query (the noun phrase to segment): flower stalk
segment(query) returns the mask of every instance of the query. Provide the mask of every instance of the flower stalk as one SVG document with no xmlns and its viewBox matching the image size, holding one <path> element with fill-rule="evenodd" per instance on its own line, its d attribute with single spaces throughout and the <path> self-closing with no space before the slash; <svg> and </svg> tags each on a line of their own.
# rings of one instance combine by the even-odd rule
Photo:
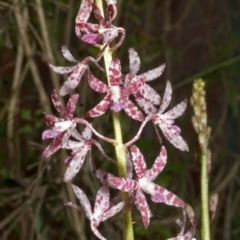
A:
<svg viewBox="0 0 240 240">
<path fill-rule="evenodd" d="M 191 104 L 194 110 L 194 114 L 192 118 L 192 122 L 196 132 L 198 135 L 198 140 L 200 148 L 201 154 L 200 158 L 201 170 L 200 178 L 201 178 L 200 185 L 201 183 L 201 223 L 202 227 L 201 232 L 203 240 L 210 240 L 210 231 L 209 208 L 209 191 L 208 186 L 209 182 L 208 177 L 211 165 L 210 158 L 210 151 L 208 147 L 209 139 L 211 130 L 209 126 L 208 128 L 207 121 L 206 103 L 205 94 L 205 83 L 202 79 L 198 79 L 194 81 L 193 88 L 193 92 L 191 100 Z"/>
</svg>

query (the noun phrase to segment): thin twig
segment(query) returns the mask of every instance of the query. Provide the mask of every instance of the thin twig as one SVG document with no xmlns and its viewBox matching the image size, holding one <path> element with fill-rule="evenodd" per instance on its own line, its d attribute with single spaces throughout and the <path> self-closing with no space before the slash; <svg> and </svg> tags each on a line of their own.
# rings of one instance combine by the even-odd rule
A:
<svg viewBox="0 0 240 240">
<path fill-rule="evenodd" d="M 47 63 L 48 62 L 52 64 L 55 64 L 55 60 L 53 54 L 52 48 L 50 43 L 49 36 L 44 14 L 41 0 L 35 0 L 36 2 L 36 9 L 38 16 L 41 30 L 43 41 L 45 45 L 45 49 L 44 53 L 46 56 Z M 58 75 L 55 72 L 51 71 L 50 72 L 53 82 L 54 87 L 57 91 L 60 88 Z"/>
<path fill-rule="evenodd" d="M 19 0 L 13 0 L 14 8 L 14 12 L 16 20 L 20 33 L 21 38 L 23 43 L 26 55 L 30 64 L 30 68 L 32 73 L 34 82 L 38 91 L 37 91 L 39 95 L 41 104 L 45 112 L 51 113 L 51 109 L 50 107 L 49 100 L 43 86 L 36 63 L 33 59 L 33 53 L 26 27 L 26 17 L 23 16 L 23 13 L 20 8 L 20 4 Z"/>
</svg>

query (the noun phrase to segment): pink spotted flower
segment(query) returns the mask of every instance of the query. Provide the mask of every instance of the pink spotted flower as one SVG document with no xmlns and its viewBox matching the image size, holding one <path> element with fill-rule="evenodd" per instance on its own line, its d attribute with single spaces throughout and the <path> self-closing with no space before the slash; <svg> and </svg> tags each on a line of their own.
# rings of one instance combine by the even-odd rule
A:
<svg viewBox="0 0 240 240">
<path fill-rule="evenodd" d="M 75 94 L 71 96 L 67 103 L 67 105 L 65 109 L 59 100 L 55 90 L 54 89 L 51 96 L 52 100 L 52 101 L 56 109 L 60 114 L 63 118 L 59 118 L 46 113 L 44 113 L 44 117 L 47 124 L 52 129 L 46 130 L 42 133 L 42 138 L 45 139 L 53 139 L 52 141 L 47 147 L 44 151 L 42 155 L 44 158 L 48 157 L 58 150 L 60 148 L 66 144 L 71 135 L 77 137 L 79 136 L 79 134 L 75 128 L 76 128 L 76 123 L 72 120 L 79 94 Z"/>
<path fill-rule="evenodd" d="M 64 74 L 71 73 L 67 80 L 65 81 L 63 85 L 60 89 L 59 92 L 60 96 L 64 96 L 69 93 L 76 88 L 79 84 L 85 72 L 88 68 L 88 64 L 90 61 L 94 63 L 101 71 L 104 71 L 93 57 L 86 57 L 83 61 L 79 62 L 75 59 L 68 49 L 63 44 L 62 48 L 62 52 L 63 56 L 69 61 L 77 64 L 74 66 L 66 67 L 54 66 L 50 64 L 49 65 L 50 68 L 57 73 L 62 74 Z"/>
<path fill-rule="evenodd" d="M 134 95 L 135 100 L 144 111 L 147 114 L 151 114 L 155 113 L 157 109 L 155 105 L 159 105 L 161 99 L 158 93 L 151 87 L 146 83 L 153 80 L 154 80 L 161 76 L 165 68 L 165 64 L 163 64 L 156 68 L 139 75 L 137 75 L 138 72 L 140 68 L 140 59 L 138 53 L 132 48 L 128 49 L 129 55 L 129 59 L 130 73 L 137 77 L 133 80 L 136 80 L 143 78 L 145 78 L 145 83 L 139 88 L 139 92 L 135 94 Z M 125 83 L 129 82 L 127 81 L 129 80 L 125 79 Z"/>
<path fill-rule="evenodd" d="M 131 156 L 135 171 L 137 175 L 137 179 L 135 180 L 127 178 L 122 178 L 116 177 L 112 175 L 101 170 L 96 170 L 96 175 L 100 180 L 103 183 L 107 184 L 111 187 L 125 192 L 129 192 L 134 198 L 135 205 L 140 212 L 142 216 L 143 222 L 146 229 L 150 222 L 150 218 L 152 214 L 145 197 L 143 192 L 150 194 L 152 202 L 166 203 L 165 204 L 177 207 L 184 207 L 184 202 L 178 197 L 169 191 L 153 183 L 155 179 L 161 172 L 165 166 L 167 159 L 167 153 L 165 147 L 162 147 L 159 155 L 156 159 L 151 169 L 146 170 L 146 163 L 144 158 L 142 154 L 138 148 L 134 144 L 130 149 Z"/>
<path fill-rule="evenodd" d="M 110 81 L 111 86 L 109 86 L 99 80 L 89 71 L 88 79 L 90 87 L 97 92 L 103 93 L 107 93 L 103 100 L 92 109 L 86 113 L 86 116 L 91 117 L 96 117 L 101 115 L 106 112 L 109 108 L 115 112 L 117 112 L 124 109 L 127 114 L 132 118 L 139 121 L 144 121 L 144 116 L 140 110 L 135 106 L 129 98 L 129 95 L 134 94 L 138 92 L 140 87 L 144 84 L 144 78 L 142 78 L 137 81 L 128 81 L 132 82 L 123 86 L 120 85 L 121 79 L 121 67 L 119 59 L 113 59 L 110 65 L 109 71 L 109 75 Z M 130 79 L 136 78 L 131 74 L 127 74 L 125 78 Z"/>
<path fill-rule="evenodd" d="M 106 19 L 102 16 L 97 5 L 96 4 L 94 0 L 91 7 L 93 10 L 95 17 L 99 23 L 99 24 L 90 23 L 80 20 L 82 19 L 76 18 L 76 24 L 75 31 L 77 36 L 83 41 L 96 46 L 99 47 L 102 46 L 98 44 L 101 40 L 104 45 L 109 45 L 113 40 L 115 38 L 120 34 L 120 39 L 118 43 L 113 47 L 112 46 L 111 51 L 113 51 L 117 49 L 122 43 L 124 39 L 125 35 L 125 31 L 124 29 L 119 27 L 115 27 L 112 23 L 117 13 L 116 5 L 116 1 L 106 1 L 107 3 L 106 15 Z"/>
<path fill-rule="evenodd" d="M 99 150 L 104 157 L 109 161 L 115 164 L 115 162 L 113 159 L 106 155 L 105 151 L 103 150 L 101 146 L 96 140 L 92 139 L 92 133 L 91 129 L 87 126 L 88 127 L 85 127 L 82 133 L 82 135 L 76 136 L 75 134 L 75 139 L 76 137 L 78 141 L 76 141 L 68 140 L 64 146 L 61 147 L 67 149 L 72 149 L 71 155 L 65 161 L 66 166 L 67 164 L 67 168 L 63 178 L 65 182 L 67 182 L 71 180 L 80 170 L 83 164 L 87 154 L 91 149 L 92 145 L 95 145 Z M 90 165 L 92 169 L 92 163 L 90 158 Z"/>
<path fill-rule="evenodd" d="M 80 212 L 84 212 L 89 220 L 91 224 L 91 228 L 94 234 L 101 240 L 108 240 L 104 237 L 103 237 L 97 228 L 101 222 L 105 221 L 115 215 L 122 210 L 124 206 L 124 202 L 120 202 L 112 207 L 110 209 L 109 197 L 110 199 L 109 188 L 109 187 L 105 185 L 102 185 L 98 191 L 96 196 L 94 208 L 93 211 L 91 205 L 86 195 L 81 189 L 74 185 L 72 185 L 72 188 L 80 203 L 82 207 L 82 208 L 75 204 L 76 203 L 69 202 L 64 205 L 70 206 L 76 209 Z"/>
</svg>

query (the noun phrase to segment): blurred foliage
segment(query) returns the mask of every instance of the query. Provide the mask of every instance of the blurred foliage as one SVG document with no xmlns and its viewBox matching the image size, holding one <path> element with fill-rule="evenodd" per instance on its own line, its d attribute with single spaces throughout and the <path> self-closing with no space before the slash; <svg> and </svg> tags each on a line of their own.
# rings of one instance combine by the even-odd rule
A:
<svg viewBox="0 0 240 240">
<path fill-rule="evenodd" d="M 31 240 L 96 239 L 90 231 L 88 220 L 73 209 L 63 206 L 68 201 L 77 201 L 68 184 L 62 183 L 62 177 L 65 170 L 64 161 L 69 152 L 60 151 L 47 159 L 41 159 L 41 154 L 48 141 L 41 141 L 41 132 L 47 128 L 41 113 L 49 109 L 56 114 L 50 101 L 43 104 L 39 94 L 42 90 L 49 99 L 53 87 L 58 83 L 62 84 L 66 76 L 54 76 L 47 67 L 48 61 L 57 65 L 72 65 L 61 56 L 61 45 L 65 43 L 75 57 L 80 60 L 85 56 L 98 54 L 96 49 L 80 42 L 74 32 L 75 17 L 81 1 L 71 0 L 41 0 L 42 8 L 37 5 L 37 1 L 22 0 L 0 1 L 0 147 L 0 237 L 4 240 Z M 240 163 L 239 92 L 240 85 L 239 60 L 240 49 L 239 26 L 240 20 L 239 1 L 235 0 L 210 1 L 186 0 L 173 1 L 169 0 L 161 1 L 152 0 L 144 1 L 131 0 L 127 1 L 118 0 L 119 10 L 116 25 L 126 28 L 126 37 L 122 47 L 114 54 L 121 59 L 123 72 L 128 72 L 128 48 L 133 47 L 138 52 L 142 62 L 140 74 L 165 62 L 166 70 L 162 77 L 150 83 L 162 96 L 168 78 L 175 88 L 171 106 L 191 96 L 192 82 L 196 75 L 206 80 L 208 120 L 212 130 L 212 136 L 210 140 L 210 147 L 212 154 L 212 169 L 210 175 L 210 192 L 217 191 L 220 195 L 216 216 L 211 225 L 211 239 L 239 240 L 240 235 L 239 188 L 240 182 L 239 167 Z M 199 224 L 199 152 L 196 135 L 191 124 L 192 108 L 188 107 L 187 111 L 176 123 L 182 128 L 182 135 L 189 145 L 190 153 L 184 153 L 177 150 L 163 138 L 163 143 L 168 149 L 168 164 L 155 182 L 170 190 L 192 205 Z M 160 204 L 153 204 L 148 197 L 149 204 L 154 216 L 148 229 L 144 229 L 139 212 L 133 210 L 134 229 L 137 240 L 156 239 L 165 239 L 176 235 L 179 229 L 173 220 L 181 216 L 181 210 Z M 136 143 L 143 153 L 150 167 L 159 153 L 160 148 L 153 126 L 149 123 L 144 130 L 141 139 Z M 78 185 L 90 196 L 90 200 L 94 199 L 99 183 L 90 172 L 88 163 L 89 155 L 80 172 L 73 182 Z M 80 94 L 79 105 L 76 111 L 81 118 L 86 111 L 95 105 L 103 96 L 95 93 L 88 88 L 85 80 L 77 90 Z M 122 239 L 121 219 L 119 215 L 101 225 L 101 231 L 109 239 Z M 110 115 L 106 114 L 92 121 L 96 129 L 108 136 L 113 136 Z M 130 119 L 123 113 L 121 117 L 124 135 L 124 139 L 129 140 L 137 132 L 139 124 Z M 114 168 L 100 156 L 97 149 L 93 148 L 91 156 L 96 166 L 116 172 Z M 41 26 L 41 21 L 38 14 L 39 8 L 43 10 L 48 33 L 47 37 L 50 44 L 53 58 L 47 48 Z M 26 44 L 19 33 L 20 28 L 15 16 L 19 13 L 22 17 L 26 36 L 32 55 L 25 52 Z M 35 65 L 42 84 L 40 89 L 36 84 L 36 77 L 30 67 L 31 59 Z M 103 142 L 104 148 L 108 155 L 114 156 L 113 147 Z M 200 240 L 200 227 L 198 223 L 196 238 Z M 103 76 L 96 70 L 97 77 Z M 21 8 L 15 8 L 15 3 Z"/>
</svg>

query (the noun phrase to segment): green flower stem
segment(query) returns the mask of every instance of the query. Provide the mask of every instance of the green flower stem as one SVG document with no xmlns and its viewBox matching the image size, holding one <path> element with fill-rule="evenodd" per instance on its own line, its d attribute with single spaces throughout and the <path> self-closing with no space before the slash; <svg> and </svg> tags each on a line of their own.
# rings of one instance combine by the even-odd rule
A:
<svg viewBox="0 0 240 240">
<path fill-rule="evenodd" d="M 201 208 L 202 232 L 202 239 L 205 240 L 210 240 L 210 232 L 209 213 L 209 205 L 208 186 L 208 162 L 208 153 L 207 148 L 204 148 L 202 153 L 201 160 Z"/>
<path fill-rule="evenodd" d="M 198 135 L 198 139 L 200 148 L 201 156 L 200 155 L 201 173 L 200 179 L 201 189 L 201 228 L 202 240 L 210 240 L 210 233 L 209 212 L 208 177 L 209 173 L 208 172 L 208 164 L 211 165 L 210 158 L 210 152 L 208 146 L 209 139 L 211 131 L 210 126 L 209 128 L 207 124 L 206 97 L 205 99 L 206 92 L 204 88 L 206 83 L 201 79 L 195 79 L 193 86 L 193 93 L 190 102 L 193 108 L 194 112 L 192 119 L 193 126 Z"/>
<path fill-rule="evenodd" d="M 122 136 L 122 132 L 121 128 L 120 119 L 119 113 L 113 112 L 112 110 L 112 116 L 114 129 L 114 133 L 116 141 L 115 145 L 114 143 L 115 148 L 117 163 L 119 177 L 123 177 L 124 179 L 127 175 L 126 164 L 126 149 L 123 144 Z M 131 208 L 126 207 L 124 211 L 124 219 L 125 235 L 126 235 L 125 239 L 128 240 L 134 240 L 134 237 L 132 223 Z M 112 53 L 109 49 L 108 47 L 107 47 L 103 57 L 104 57 L 105 67 L 108 84 L 110 85 L 109 74 L 109 70 L 110 64 L 112 60 Z M 99 8 L 102 15 L 103 16 L 104 16 L 103 5 L 102 0 L 96 0 L 96 3 Z M 122 192 L 122 196 L 123 200 L 127 199 L 129 194 Z"/>
</svg>

